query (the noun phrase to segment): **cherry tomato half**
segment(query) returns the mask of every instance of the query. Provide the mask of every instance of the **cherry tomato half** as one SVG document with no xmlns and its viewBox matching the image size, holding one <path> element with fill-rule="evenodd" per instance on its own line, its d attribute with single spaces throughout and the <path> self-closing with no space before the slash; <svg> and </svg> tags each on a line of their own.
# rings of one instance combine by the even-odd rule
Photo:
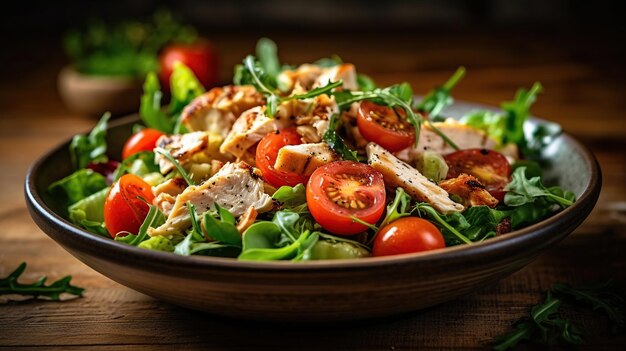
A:
<svg viewBox="0 0 626 351">
<path fill-rule="evenodd" d="M 143 151 L 151 151 L 155 148 L 157 140 L 165 134 L 155 129 L 146 128 L 134 134 L 128 139 L 124 145 L 122 153 L 123 160 L 136 153 Z"/>
<path fill-rule="evenodd" d="M 308 176 L 299 174 L 276 170 L 274 166 L 280 149 L 287 145 L 298 145 L 302 143 L 301 138 L 294 128 L 289 128 L 279 131 L 267 134 L 259 143 L 256 150 L 256 155 L 255 159 L 256 165 L 261 171 L 265 180 L 273 186 L 278 187 L 285 185 L 294 186 L 301 183 L 306 184 L 309 178 Z"/>
<path fill-rule="evenodd" d="M 415 141 L 415 131 L 413 126 L 406 121 L 404 112 L 401 108 L 395 111 L 388 107 L 375 104 L 369 101 L 364 101 L 360 103 L 357 116 L 357 125 L 362 136 L 369 141 L 375 142 L 389 151 L 394 152 L 407 148 Z"/>
<path fill-rule="evenodd" d="M 477 177 L 485 187 L 490 194 L 500 201 L 502 201 L 505 193 L 504 188 L 508 183 L 511 172 L 511 168 L 509 163 L 505 156 L 498 152 L 492 150 L 482 149 L 467 149 L 454 152 L 444 156 L 444 158 L 449 167 L 447 179 L 458 177 L 462 173 L 466 173 Z"/>
<path fill-rule="evenodd" d="M 122 231 L 126 231 L 132 233 L 137 234 L 149 210 L 149 206 L 145 201 L 152 203 L 154 196 L 150 185 L 141 178 L 132 174 L 126 174 L 119 179 L 111 188 L 105 201 L 104 210 L 104 220 L 105 226 L 110 235 L 115 238 L 116 234 Z"/>
<path fill-rule="evenodd" d="M 351 161 L 337 161 L 325 165 L 314 171 L 307 185 L 306 190 L 307 205 L 312 216 L 325 229 L 333 233 L 341 235 L 349 235 L 358 233 L 367 229 L 365 225 L 353 221 L 352 216 L 371 224 L 376 223 L 383 213 L 385 205 L 385 188 L 382 174 L 368 165 Z"/>
<path fill-rule="evenodd" d="M 159 76 L 163 87 L 167 89 L 170 83 L 170 79 L 174 66 L 174 62 L 181 62 L 190 68 L 204 87 L 213 87 L 218 81 L 218 56 L 216 51 L 209 41 L 201 39 L 192 44 L 172 44 L 166 47 L 159 56 L 160 66 L 160 71 Z"/>
<path fill-rule="evenodd" d="M 392 222 L 379 230 L 374 241 L 373 248 L 373 256 L 379 256 L 396 255 L 401 254 L 418 252 L 442 248 L 445 248 L 445 241 L 442 234 L 437 227 L 430 222 L 424 219 L 416 217 L 403 217 Z"/>
</svg>

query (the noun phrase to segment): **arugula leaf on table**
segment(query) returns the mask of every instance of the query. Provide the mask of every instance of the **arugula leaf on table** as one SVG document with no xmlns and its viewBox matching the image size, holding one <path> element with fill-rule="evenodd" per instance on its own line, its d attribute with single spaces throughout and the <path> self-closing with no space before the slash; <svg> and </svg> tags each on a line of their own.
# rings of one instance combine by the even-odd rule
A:
<svg viewBox="0 0 626 351">
<path fill-rule="evenodd" d="M 108 159 L 106 155 L 107 147 L 106 138 L 108 121 L 112 115 L 107 111 L 88 135 L 76 134 L 69 145 L 71 160 L 75 169 L 80 169 L 85 168 L 90 162 L 106 162 Z"/>
<path fill-rule="evenodd" d="M 533 203 L 538 198 L 544 198 L 550 202 L 558 205 L 563 208 L 571 206 L 574 202 L 575 198 L 574 194 L 568 191 L 564 191 L 559 187 L 546 188 L 541 182 L 541 177 L 534 177 L 527 180 L 525 173 L 526 167 L 518 167 L 512 174 L 512 181 L 504 188 L 507 192 L 504 199 L 504 203 L 508 206 L 521 206 L 529 203 Z"/>
<path fill-rule="evenodd" d="M 463 77 L 465 74 L 465 67 L 459 67 L 443 86 L 436 87 L 425 95 L 421 101 L 414 106 L 418 111 L 425 112 L 432 118 L 438 117 L 444 109 L 452 104 L 454 100 L 451 96 L 451 93 L 453 89 Z"/>
<path fill-rule="evenodd" d="M 45 285 L 47 278 L 42 277 L 32 284 L 24 284 L 17 281 L 25 270 L 28 265 L 23 261 L 14 271 L 5 278 L 0 279 L 0 295 L 17 295 L 28 296 L 36 299 L 42 297 L 54 300 L 59 301 L 62 294 L 70 294 L 78 297 L 82 296 L 84 289 L 76 286 L 71 285 L 71 276 L 67 276 L 56 281 L 49 285 Z"/>
</svg>

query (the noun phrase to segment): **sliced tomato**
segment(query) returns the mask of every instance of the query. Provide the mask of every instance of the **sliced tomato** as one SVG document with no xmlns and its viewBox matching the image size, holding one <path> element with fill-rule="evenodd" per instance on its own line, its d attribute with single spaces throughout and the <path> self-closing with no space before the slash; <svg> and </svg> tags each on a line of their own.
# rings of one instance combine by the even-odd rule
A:
<svg viewBox="0 0 626 351">
<path fill-rule="evenodd" d="M 123 148 L 122 155 L 123 159 L 125 159 L 136 153 L 143 151 L 151 151 L 155 148 L 157 140 L 165 134 L 155 129 L 146 128 L 132 135 L 126 142 Z"/>
<path fill-rule="evenodd" d="M 445 241 L 442 234 L 438 228 L 430 222 L 424 219 L 416 217 L 405 217 L 396 220 L 380 229 L 376 236 L 373 245 L 373 256 L 379 256 L 396 255 L 401 254 L 418 252 L 436 249 L 445 247 Z"/>
<path fill-rule="evenodd" d="M 501 202 L 505 193 L 504 188 L 508 183 L 511 172 L 511 168 L 509 163 L 505 156 L 498 152 L 492 150 L 482 149 L 467 149 L 454 152 L 443 157 L 450 168 L 447 174 L 448 179 L 456 177 L 463 173 L 472 175 L 479 179 L 489 193 Z"/>
<path fill-rule="evenodd" d="M 149 205 L 145 202 L 152 203 L 154 196 L 150 185 L 141 178 L 132 174 L 126 174 L 119 179 L 111 188 L 105 201 L 104 210 L 104 220 L 105 226 L 110 235 L 115 238 L 116 234 L 122 232 L 128 232 L 137 234 L 149 210 Z"/>
<path fill-rule="evenodd" d="M 312 216 L 323 228 L 333 233 L 341 235 L 349 235 L 359 233 L 368 228 L 364 225 L 354 221 L 353 217 L 370 224 L 375 224 L 382 215 L 385 205 L 385 188 L 382 174 L 368 165 L 351 161 L 337 161 L 325 165 L 314 171 L 307 185 L 306 190 L 307 205 Z"/>
<path fill-rule="evenodd" d="M 357 124 L 359 131 L 365 139 L 376 143 L 388 150 L 393 152 L 407 148 L 415 141 L 415 131 L 413 126 L 406 121 L 404 110 L 400 109 L 394 110 L 388 107 L 379 105 L 369 101 L 364 101 L 360 103 L 357 116 Z"/>
<path fill-rule="evenodd" d="M 298 145 L 302 143 L 301 138 L 294 128 L 288 128 L 273 133 L 267 134 L 259 143 L 257 147 L 255 160 L 257 168 L 261 170 L 264 179 L 273 186 L 278 187 L 285 185 L 294 186 L 301 183 L 306 184 L 309 178 L 308 176 L 295 173 L 275 170 L 274 166 L 280 149 L 287 145 Z"/>
</svg>

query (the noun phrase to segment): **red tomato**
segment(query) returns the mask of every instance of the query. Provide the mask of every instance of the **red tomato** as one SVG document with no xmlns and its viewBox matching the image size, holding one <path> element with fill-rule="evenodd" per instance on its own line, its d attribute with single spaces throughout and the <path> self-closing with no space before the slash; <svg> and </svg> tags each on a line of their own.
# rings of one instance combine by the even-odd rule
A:
<svg viewBox="0 0 626 351">
<path fill-rule="evenodd" d="M 152 192 L 151 186 L 138 176 L 131 174 L 126 174 L 119 179 L 112 187 L 105 201 L 104 210 L 104 220 L 105 226 L 110 235 L 115 238 L 116 234 L 122 231 L 126 231 L 132 233 L 137 234 L 149 210 L 149 206 L 145 201 L 152 203 L 154 196 Z"/>
<path fill-rule="evenodd" d="M 256 155 L 255 159 L 256 165 L 261 171 L 265 180 L 273 186 L 278 187 L 285 185 L 294 186 L 301 183 L 306 184 L 309 178 L 308 176 L 276 170 L 274 166 L 280 149 L 287 145 L 297 145 L 301 144 L 301 138 L 294 128 L 288 128 L 283 130 L 267 134 L 259 143 L 256 150 Z"/>
<path fill-rule="evenodd" d="M 199 40 L 192 44 L 172 44 L 166 47 L 159 56 L 160 66 L 160 79 L 163 87 L 169 87 L 169 83 L 175 62 L 181 62 L 190 68 L 204 87 L 210 87 L 216 85 L 219 79 L 218 72 L 218 56 L 216 51 L 209 41 L 205 40 Z"/>
<path fill-rule="evenodd" d="M 337 161 L 325 165 L 314 171 L 307 185 L 306 190 L 307 205 L 312 216 L 325 229 L 333 233 L 341 235 L 349 235 L 358 233 L 367 229 L 365 225 L 353 221 L 352 216 L 371 224 L 376 223 L 382 215 L 385 205 L 385 189 L 382 174 L 368 165 L 351 161 Z"/>
<path fill-rule="evenodd" d="M 437 227 L 430 222 L 424 219 L 416 217 L 403 217 L 392 222 L 379 230 L 373 244 L 373 256 L 384 256 L 418 252 L 429 250 L 437 249 L 445 247 L 445 241 L 442 234 Z"/>
<path fill-rule="evenodd" d="M 143 151 L 151 151 L 155 148 L 157 141 L 164 133 L 154 129 L 146 128 L 132 135 L 126 142 L 123 148 L 122 154 L 122 158 L 125 159 L 136 153 Z"/>
<path fill-rule="evenodd" d="M 357 117 L 357 125 L 364 138 L 375 143 L 392 152 L 398 151 L 409 147 L 415 141 L 415 134 L 414 127 L 406 121 L 404 112 L 401 108 L 395 111 L 388 107 L 375 104 L 369 101 L 362 101 L 359 106 Z"/>
<path fill-rule="evenodd" d="M 511 167 L 505 156 L 496 151 L 484 149 L 467 149 L 454 152 L 443 157 L 449 167 L 447 179 L 458 177 L 461 173 L 466 173 L 474 176 L 480 180 L 490 194 L 500 201 L 502 201 L 505 193 L 504 188 L 508 183 L 511 172 Z"/>
</svg>

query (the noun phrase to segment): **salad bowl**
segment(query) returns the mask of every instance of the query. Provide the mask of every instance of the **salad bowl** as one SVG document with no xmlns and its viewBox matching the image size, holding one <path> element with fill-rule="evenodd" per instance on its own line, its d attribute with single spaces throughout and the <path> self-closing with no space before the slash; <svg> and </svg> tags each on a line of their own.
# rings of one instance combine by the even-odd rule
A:
<svg viewBox="0 0 626 351">
<path fill-rule="evenodd" d="M 177 305 L 218 315 L 248 319 L 283 321 L 318 322 L 382 317 L 421 309 L 455 299 L 486 287 L 522 268 L 548 248 L 556 244 L 577 228 L 591 212 L 598 198 L 601 186 L 601 172 L 592 152 L 565 132 L 544 150 L 544 157 L 550 164 L 545 171 L 547 180 L 573 191 L 578 199 L 572 206 L 534 225 L 472 245 L 463 245 L 419 253 L 374 258 L 299 262 L 247 262 L 229 258 L 186 256 L 143 249 L 98 236 L 73 225 L 62 216 L 63 211 L 46 192 L 50 183 L 72 172 L 67 141 L 40 158 L 30 169 L 25 180 L 25 197 L 31 216 L 41 229 L 71 254 L 98 272 L 128 287 L 158 299 Z M 138 120 L 138 116 L 130 116 L 111 123 L 108 132 L 109 153 L 120 154 L 123 142 L 130 136 L 133 123 Z M 447 113 L 453 117 L 483 106 L 458 102 Z M 528 123 L 536 123 L 541 120 L 534 119 Z"/>
</svg>

